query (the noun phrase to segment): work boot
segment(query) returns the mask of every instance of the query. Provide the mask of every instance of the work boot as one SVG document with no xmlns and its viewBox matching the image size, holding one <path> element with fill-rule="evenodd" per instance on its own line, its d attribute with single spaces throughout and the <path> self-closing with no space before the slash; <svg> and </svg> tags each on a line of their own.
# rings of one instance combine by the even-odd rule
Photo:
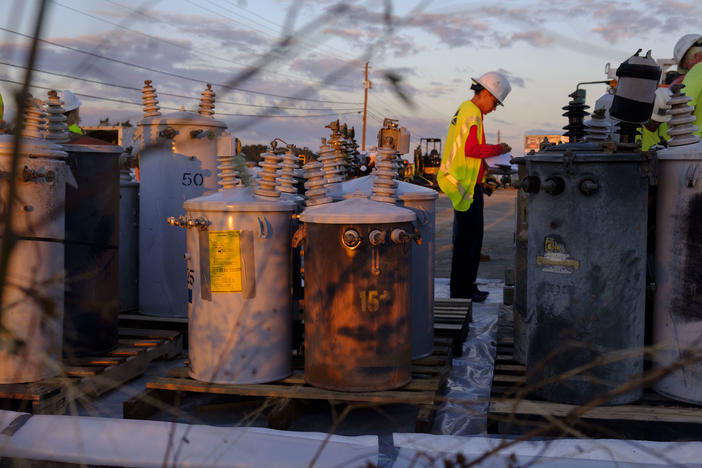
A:
<svg viewBox="0 0 702 468">
<path fill-rule="evenodd" d="M 489 295 L 489 291 L 482 291 L 478 289 L 475 287 L 472 293 L 471 298 L 473 302 L 481 303 L 484 302 Z"/>
</svg>

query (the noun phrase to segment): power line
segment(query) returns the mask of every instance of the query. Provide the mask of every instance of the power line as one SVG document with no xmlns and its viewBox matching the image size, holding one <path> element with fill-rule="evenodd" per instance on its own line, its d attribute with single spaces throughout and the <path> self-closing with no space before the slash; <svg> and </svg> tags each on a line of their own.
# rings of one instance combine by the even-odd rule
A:
<svg viewBox="0 0 702 468">
<path fill-rule="evenodd" d="M 217 112 L 216 115 L 235 117 L 275 118 L 309 118 L 324 117 L 342 115 L 358 114 L 363 111 L 359 109 L 346 112 L 338 112 L 323 114 L 293 115 L 252 114 L 237 114 Z M 143 103 L 128 101 L 121 99 L 109 98 L 101 96 L 96 96 L 88 94 L 76 92 L 75 94 L 82 97 L 99 100 L 142 107 Z M 54 88 L 37 85 L 28 85 L 32 88 L 47 90 L 53 90 Z M 23 83 L 17 81 L 5 79 L 0 79 L 0 82 L 4 82 L 19 85 L 23 85 Z M 158 106 L 162 109 L 180 111 L 180 107 Z"/>
<path fill-rule="evenodd" d="M 71 75 L 39 69 L 35 67 L 33 71 L 55 76 L 91 83 L 103 86 L 113 87 L 132 91 L 141 92 L 141 88 L 111 83 L 104 82 L 87 78 L 78 77 Z M 244 106 L 248 107 L 265 108 L 296 110 L 332 110 L 328 108 L 304 108 L 281 106 L 262 105 L 220 100 L 216 100 L 216 104 L 224 104 Z M 181 98 L 193 100 L 198 100 L 201 98 L 197 97 L 158 91 L 158 96 L 165 96 Z M 0 61 L 0 65 L 4 65 L 16 68 L 26 69 L 26 67 L 2 61 Z M 343 111 L 348 109 L 339 109 Z"/>
<path fill-rule="evenodd" d="M 156 41 L 161 42 L 192 53 L 192 47 L 186 46 L 155 36 L 133 29 L 127 27 L 121 24 L 116 23 L 106 19 L 60 3 L 56 0 L 52 0 L 53 3 L 63 8 L 85 16 L 105 23 L 130 32 L 136 34 L 143 36 Z M 226 58 L 212 54 L 202 50 L 198 50 L 198 54 L 214 58 L 223 62 L 232 63 L 246 68 L 249 65 Z M 303 77 L 302 75 L 288 74 L 264 70 L 267 73 L 274 73 L 278 75 L 287 76 L 292 78 L 305 80 L 311 82 L 308 77 Z M 135 12 L 135 10 L 129 10 Z"/>
<path fill-rule="evenodd" d="M 51 45 L 105 60 L 117 63 L 135 68 L 202 84 L 207 83 L 202 80 L 148 67 L 135 64 L 121 60 L 108 57 L 98 54 L 44 39 L 37 38 L 38 41 Z M 289 96 L 250 90 L 219 83 L 211 83 L 214 85 L 223 88 L 253 94 L 292 100 L 296 100 L 334 104 L 344 104 L 359 105 L 361 103 L 324 100 L 318 99 Z M 0 30 L 12 33 L 33 40 L 32 36 L 9 29 L 0 26 Z"/>
</svg>

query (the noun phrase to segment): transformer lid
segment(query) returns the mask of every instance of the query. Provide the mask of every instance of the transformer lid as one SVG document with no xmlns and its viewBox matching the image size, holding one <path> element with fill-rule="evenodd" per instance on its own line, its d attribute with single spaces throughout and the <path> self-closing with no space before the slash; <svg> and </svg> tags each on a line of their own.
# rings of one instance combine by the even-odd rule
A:
<svg viewBox="0 0 702 468">
<path fill-rule="evenodd" d="M 690 161 L 702 161 L 702 141 L 693 144 L 670 147 L 657 151 L 657 158 L 660 160 L 673 161 L 671 160 Z"/>
<path fill-rule="evenodd" d="M 297 205 L 294 201 L 283 198 L 268 198 L 255 195 L 251 186 L 244 188 L 234 188 L 208 195 L 187 200 L 183 204 L 184 209 L 188 211 L 206 211 L 229 212 L 276 212 L 295 211 Z"/>
<path fill-rule="evenodd" d="M 104 144 L 92 144 L 68 143 L 60 145 L 66 152 L 87 153 L 114 153 L 121 154 L 125 151 L 123 148 L 117 145 L 113 145 L 108 143 Z"/>
<path fill-rule="evenodd" d="M 137 124 L 142 126 L 149 125 L 182 125 L 205 126 L 223 128 L 228 127 L 225 123 L 210 117 L 203 116 L 198 113 L 181 110 L 176 112 L 160 116 L 150 117 L 145 118 L 138 121 Z"/>
<path fill-rule="evenodd" d="M 24 157 L 46 158 L 59 159 L 67 159 L 68 155 L 60 146 L 46 140 L 31 138 L 22 138 L 21 150 Z M 0 156 L 12 156 L 14 145 L 14 135 L 0 135 Z"/>
<path fill-rule="evenodd" d="M 605 151 L 605 147 L 601 143 L 585 142 L 575 142 L 552 146 L 534 154 L 525 156 L 526 162 L 544 162 L 563 163 L 567 153 L 572 154 L 574 163 L 596 163 L 621 162 L 642 161 L 647 159 L 644 153 L 634 151 L 625 147 L 620 147 L 616 148 L 617 152 Z"/>
<path fill-rule="evenodd" d="M 395 206 L 388 203 L 378 202 L 364 198 L 353 198 L 342 201 L 309 207 L 300 215 L 301 221 L 309 223 L 328 224 L 344 224 L 348 223 L 359 224 L 367 224 L 411 222 L 416 219 L 415 213 L 408 209 Z"/>
<path fill-rule="evenodd" d="M 405 201 L 434 200 L 438 198 L 438 193 L 434 190 L 414 184 L 397 180 L 398 185 L 396 195 L 398 199 Z M 357 197 L 357 193 L 370 197 L 372 193 L 373 184 L 378 175 L 373 174 L 349 180 L 341 183 L 341 195 L 346 198 L 352 196 Z"/>
</svg>

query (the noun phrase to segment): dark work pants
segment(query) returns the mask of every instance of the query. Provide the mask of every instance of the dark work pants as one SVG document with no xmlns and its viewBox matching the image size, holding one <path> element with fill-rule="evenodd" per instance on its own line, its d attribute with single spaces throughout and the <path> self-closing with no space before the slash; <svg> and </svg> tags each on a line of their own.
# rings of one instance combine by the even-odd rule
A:
<svg viewBox="0 0 702 468">
<path fill-rule="evenodd" d="M 474 199 L 469 209 L 464 212 L 454 210 L 453 237 L 453 247 L 450 286 L 450 297 L 455 298 L 470 298 L 476 288 L 475 283 L 479 266 L 482 245 L 484 224 L 483 210 L 484 206 L 483 197 L 483 190 L 481 184 L 476 184 L 474 192 Z"/>
</svg>

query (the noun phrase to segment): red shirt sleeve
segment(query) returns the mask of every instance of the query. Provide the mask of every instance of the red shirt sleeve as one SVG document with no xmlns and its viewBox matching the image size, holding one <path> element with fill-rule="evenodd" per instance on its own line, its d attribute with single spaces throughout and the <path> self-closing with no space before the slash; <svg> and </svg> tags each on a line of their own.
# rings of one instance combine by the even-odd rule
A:
<svg viewBox="0 0 702 468">
<path fill-rule="evenodd" d="M 479 142 L 477 138 L 477 127 L 472 125 L 469 135 L 466 140 L 465 145 L 465 156 L 481 159 L 497 156 L 503 153 L 500 145 L 489 145 Z"/>
</svg>

